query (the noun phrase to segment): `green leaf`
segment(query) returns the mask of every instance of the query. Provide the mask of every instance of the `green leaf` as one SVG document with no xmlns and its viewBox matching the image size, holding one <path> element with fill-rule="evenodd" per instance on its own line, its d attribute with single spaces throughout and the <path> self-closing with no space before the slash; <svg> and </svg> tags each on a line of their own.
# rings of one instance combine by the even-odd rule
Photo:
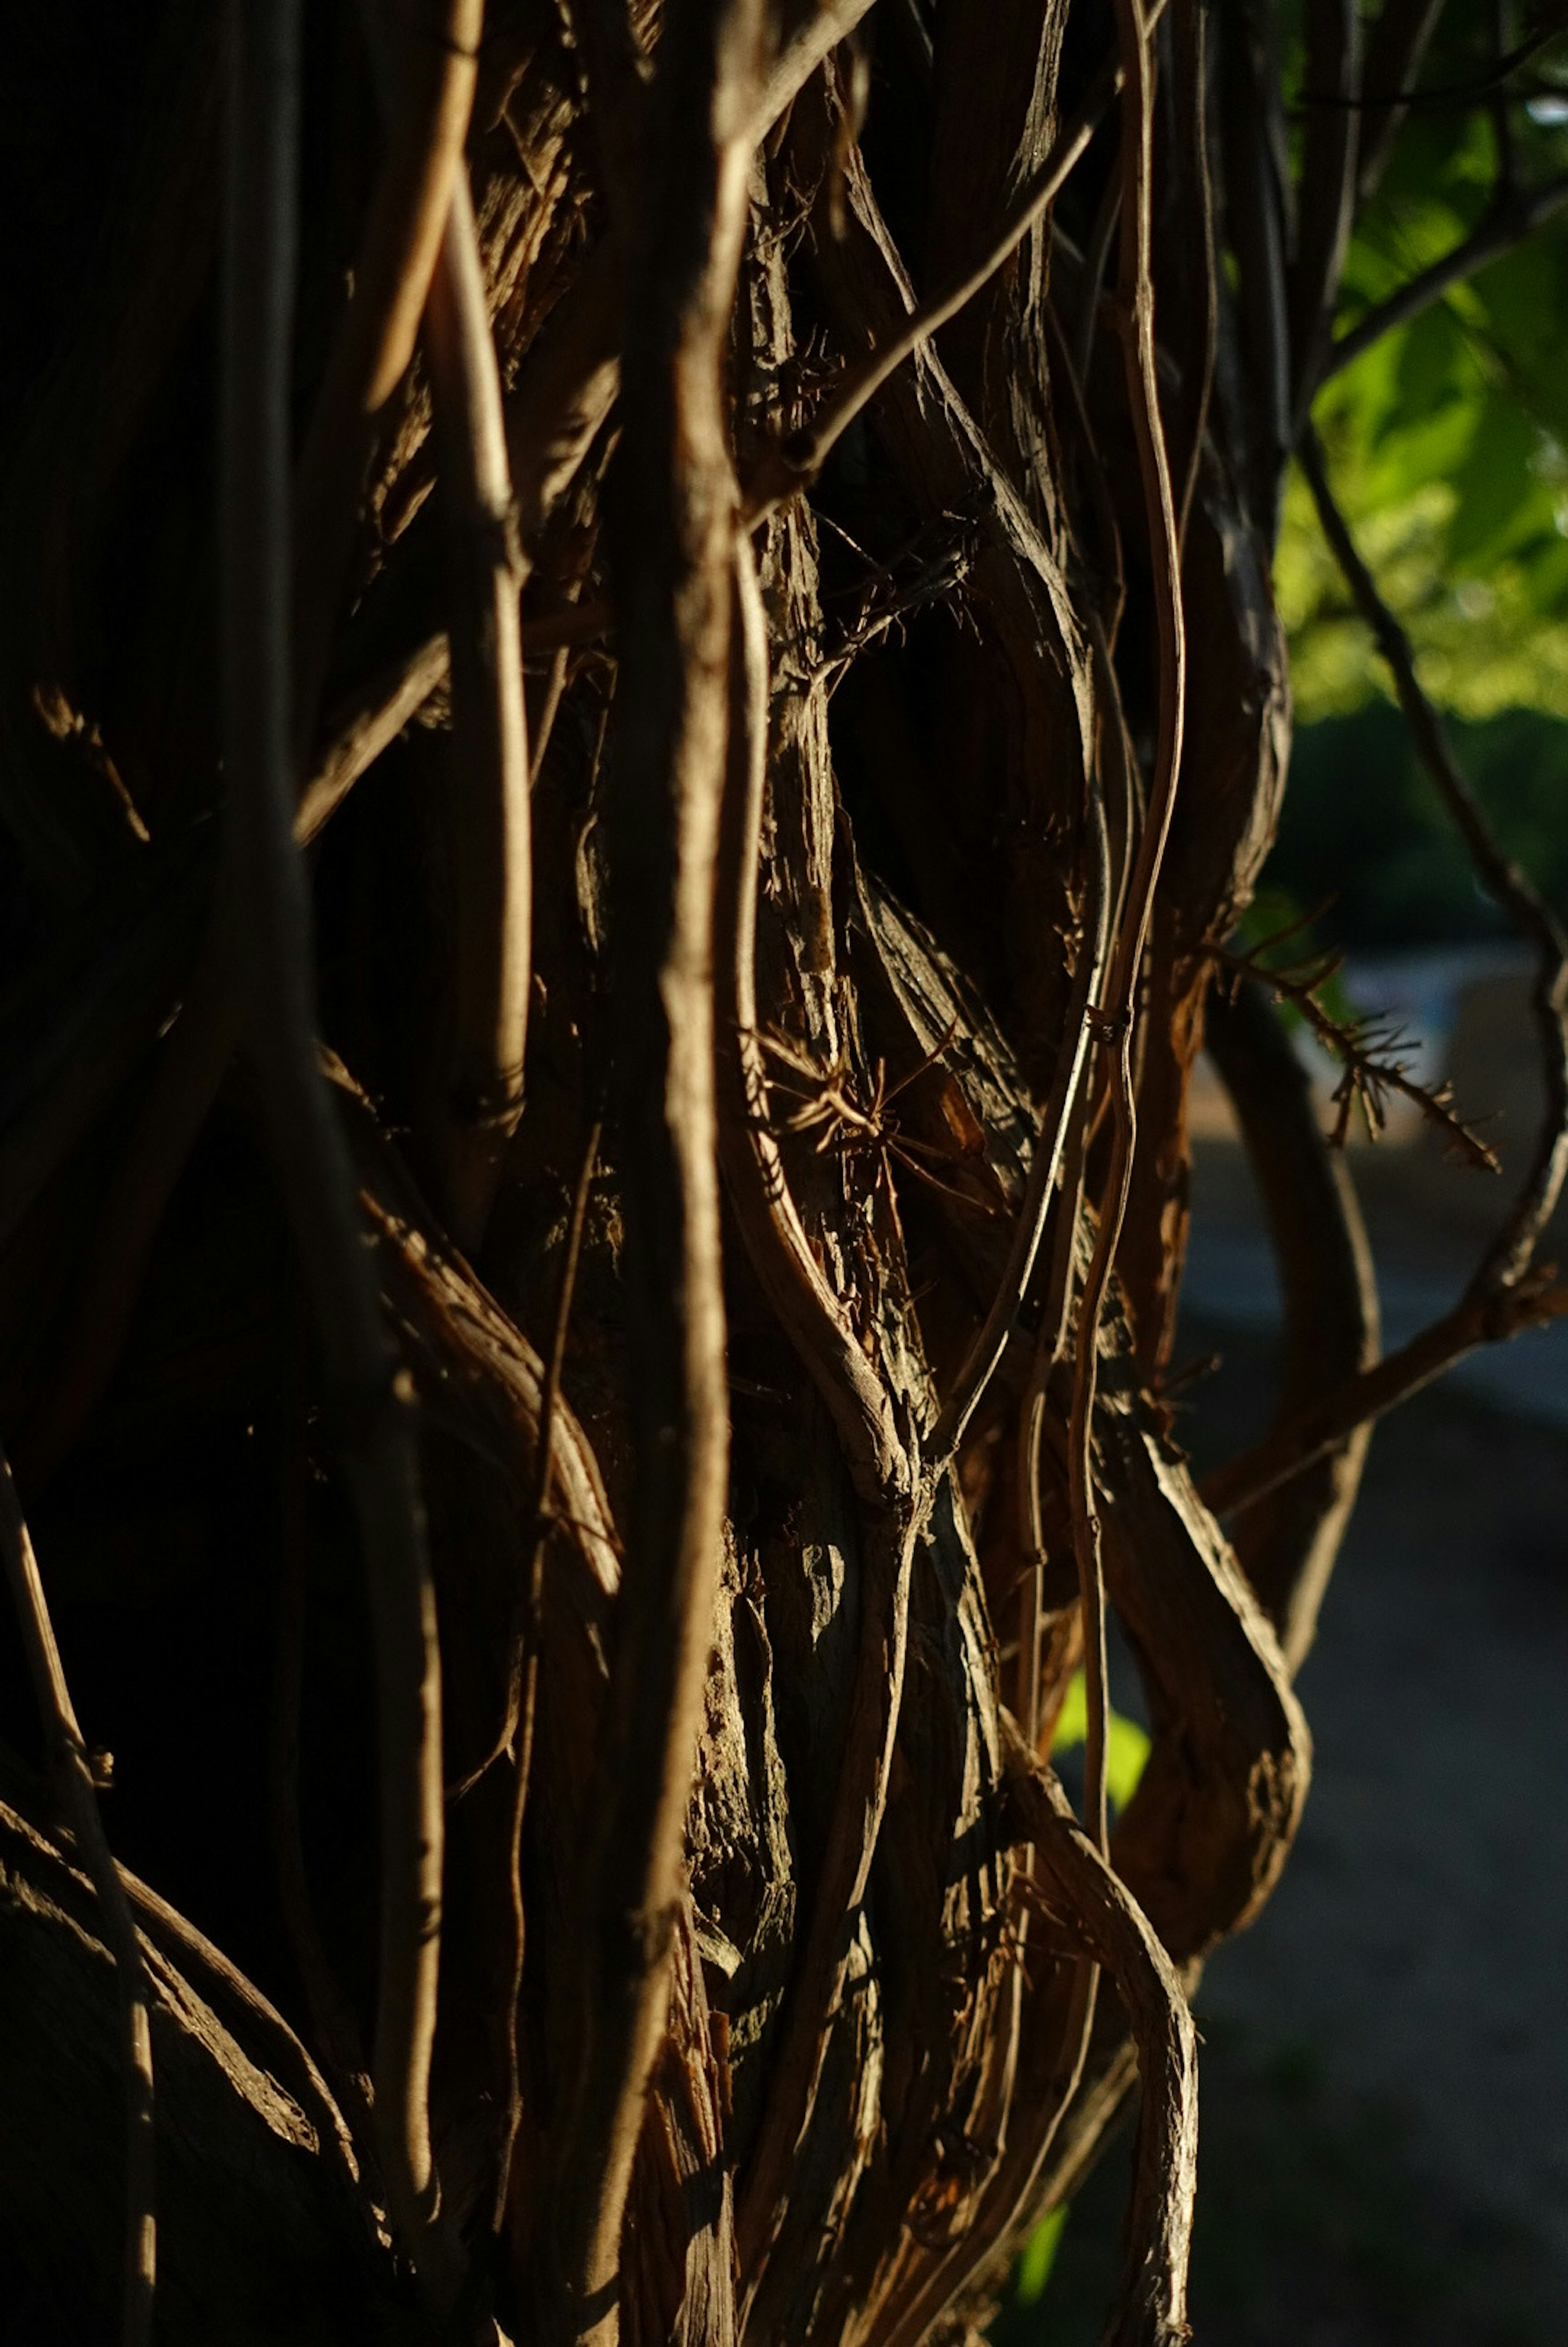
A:
<svg viewBox="0 0 1568 2347">
<path fill-rule="evenodd" d="M 1016 2301 L 1023 2306 L 1037 2304 L 1045 2289 L 1068 2214 L 1068 2207 L 1064 2203 L 1043 2218 L 1030 2234 L 1019 2261 L 1014 2291 Z"/>
<path fill-rule="evenodd" d="M 1125 1808 L 1135 1794 L 1150 1750 L 1150 1739 L 1139 1723 L 1112 1709 L 1108 1710 L 1105 1761 L 1106 1788 L 1110 1800 L 1117 1811 Z M 1069 1683 L 1052 1737 L 1052 1756 L 1085 1742 L 1087 1731 L 1087 1704 L 1084 1674 L 1080 1668 Z"/>
</svg>

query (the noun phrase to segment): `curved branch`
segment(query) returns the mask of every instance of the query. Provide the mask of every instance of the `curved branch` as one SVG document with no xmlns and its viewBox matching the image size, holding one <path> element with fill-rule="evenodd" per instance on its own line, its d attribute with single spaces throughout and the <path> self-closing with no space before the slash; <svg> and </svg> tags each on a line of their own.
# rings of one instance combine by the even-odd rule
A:
<svg viewBox="0 0 1568 2347">
<path fill-rule="evenodd" d="M 1456 246 L 1365 313 L 1330 343 L 1313 387 L 1322 386 L 1390 333 L 1405 324 L 1438 302 L 1451 288 L 1471 276 L 1534 233 L 1568 203 L 1568 174 L 1563 174 L 1535 190 L 1504 191 L 1477 228 Z"/>
<path fill-rule="evenodd" d="M 839 44 L 850 37 L 872 5 L 872 0 L 818 0 L 816 10 L 789 41 L 775 62 L 759 94 L 747 127 L 746 136 L 752 147 L 759 145 L 787 110 L 811 75 Z"/>
<path fill-rule="evenodd" d="M 1315 387 L 1319 387 L 1399 326 L 1407 326 L 1449 291 L 1533 235 L 1568 204 L 1568 170 L 1540 187 L 1504 192 L 1477 228 L 1450 251 L 1372 307 L 1329 344 Z"/>
<path fill-rule="evenodd" d="M 1526 1277 L 1512 1287 L 1468 1296 L 1448 1314 L 1374 1367 L 1344 1381 L 1304 1408 L 1247 1450 L 1205 1477 L 1199 1490 L 1205 1503 L 1217 1516 L 1227 1515 L 1252 1505 L 1327 1455 L 1349 1433 L 1403 1402 L 1473 1351 L 1568 1315 L 1568 1287 Z"/>
<path fill-rule="evenodd" d="M 1538 1038 L 1546 1104 L 1535 1154 L 1516 1200 L 1471 1279 L 1466 1302 L 1502 1296 L 1524 1278 L 1559 1197 L 1568 1165 L 1568 934 L 1522 869 L 1502 852 L 1453 755 L 1441 716 L 1419 683 L 1410 640 L 1383 599 L 1330 490 L 1320 444 L 1309 425 L 1301 439 L 1299 456 L 1326 536 L 1390 673 L 1418 755 L 1458 828 L 1480 882 L 1534 950 L 1537 963 L 1532 1006 Z"/>
<path fill-rule="evenodd" d="M 859 1495 L 872 1506 L 910 1478 L 910 1467 L 886 1388 L 861 1347 L 850 1317 L 830 1288 L 815 1256 L 791 1193 L 769 1117 L 767 1072 L 759 1036 L 755 990 L 756 905 L 766 780 L 769 703 L 768 629 L 750 546 L 741 538 L 736 551 L 728 773 L 720 841 L 715 928 L 722 1081 L 719 1149 L 728 1192 L 749 1258 L 768 1296 L 834 1419 Z"/>
</svg>

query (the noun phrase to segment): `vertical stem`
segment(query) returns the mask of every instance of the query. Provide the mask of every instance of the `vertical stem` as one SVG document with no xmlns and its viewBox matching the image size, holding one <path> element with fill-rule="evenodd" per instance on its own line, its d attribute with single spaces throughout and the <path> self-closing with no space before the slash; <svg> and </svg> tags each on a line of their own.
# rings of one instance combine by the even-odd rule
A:
<svg viewBox="0 0 1568 2347">
<path fill-rule="evenodd" d="M 150 2034 L 150 1990 L 128 1899 L 104 1831 L 89 1759 L 72 1705 L 32 1543 L 5 1459 L 0 1453 L 0 1540 L 52 1766 L 77 1854 L 96 1890 L 121 1997 L 127 2113 L 126 2245 L 122 2338 L 126 2347 L 148 2347 L 154 2309 L 157 2246 L 155 2095 Z"/>
<path fill-rule="evenodd" d="M 473 1255 L 483 1239 L 506 1145 L 520 1116 L 531 969 L 532 881 L 529 764 L 518 607 L 522 559 L 516 531 L 501 388 L 470 190 L 460 166 L 425 318 L 450 536 L 454 604 L 451 621 L 457 969 L 453 1030 L 442 1072 L 437 1129 L 450 1225 L 459 1244 Z"/>
<path fill-rule="evenodd" d="M 319 1066 L 311 914 L 305 875 L 293 835 L 295 791 L 290 629 L 290 370 L 297 229 L 299 0 L 236 0 L 233 13 L 221 442 L 223 719 L 228 802 L 226 846 L 249 1039 L 326 1359 L 343 1458 L 359 1517 L 368 1582 L 377 1676 L 382 1876 L 378 2007 L 373 2071 L 382 2156 L 395 2219 L 410 2253 L 439 2291 L 439 2257 L 429 2229 L 437 2198 L 429 2143 L 428 2089 L 439 1959 L 443 1838 L 440 1673 L 413 1422 L 383 1334 L 376 1280 L 347 1153 Z"/>
<path fill-rule="evenodd" d="M 1141 0 L 1115 0 L 1118 36 L 1125 78 L 1123 97 L 1120 318 L 1128 395 L 1137 446 L 1150 550 L 1158 639 L 1158 731 L 1150 800 L 1135 856 L 1100 1022 L 1101 1040 L 1110 1051 L 1114 1127 L 1112 1154 L 1095 1243 L 1079 1310 L 1075 1377 L 1069 1432 L 1069 1498 L 1084 1614 L 1087 1716 L 1084 1808 L 1089 1831 L 1102 1855 L 1107 1847 L 1105 1777 L 1105 1611 L 1098 1518 L 1095 1511 L 1091 1449 L 1101 1316 L 1125 1214 L 1136 1136 L 1131 1050 L 1138 977 L 1175 802 L 1184 727 L 1186 659 L 1176 522 L 1157 391 L 1150 238 L 1153 124 L 1153 70 Z"/>
<path fill-rule="evenodd" d="M 634 1493 L 606 1746 L 593 1801 L 579 2056 L 554 2232 L 557 2334 L 614 2338 L 621 2224 L 648 2081 L 665 2024 L 672 1924 L 682 1884 L 684 1835 L 722 1540 L 728 1435 L 714 1099 L 713 927 L 716 852 L 727 749 L 732 564 L 738 496 L 728 444 L 723 370 L 747 207 L 747 125 L 759 64 L 762 0 L 679 0 L 667 10 L 651 108 L 670 169 L 633 282 L 623 374 L 625 429 L 612 490 L 613 563 L 621 661 L 614 717 L 610 817 L 616 957 L 613 985 Z"/>
</svg>

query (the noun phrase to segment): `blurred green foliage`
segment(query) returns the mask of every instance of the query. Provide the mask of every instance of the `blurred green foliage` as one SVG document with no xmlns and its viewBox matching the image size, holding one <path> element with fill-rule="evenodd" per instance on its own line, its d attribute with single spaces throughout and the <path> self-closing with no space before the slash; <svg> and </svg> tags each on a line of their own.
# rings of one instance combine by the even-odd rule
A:
<svg viewBox="0 0 1568 2347">
<path fill-rule="evenodd" d="M 1292 942 L 1291 952 L 1322 943 L 1355 951 L 1418 948 L 1503 936 L 1502 917 L 1476 885 L 1464 850 L 1414 752 L 1399 711 L 1377 698 L 1355 713 L 1298 727 L 1278 838 L 1243 941 L 1252 945 L 1283 927 L 1294 911 L 1320 912 L 1308 938 Z M 1480 722 L 1450 723 L 1455 753 L 1506 850 L 1533 876 L 1560 911 L 1568 915 L 1568 724 L 1528 710 L 1511 710 Z"/>
<path fill-rule="evenodd" d="M 1314 410 L 1338 496 L 1385 593 L 1412 634 L 1425 686 L 1446 708 L 1471 720 L 1524 708 L 1568 720 L 1568 371 L 1562 361 L 1568 311 L 1568 209 L 1525 242 L 1457 286 L 1410 323 L 1389 333 L 1324 387 Z M 1461 120 L 1438 111 L 1410 120 L 1385 182 L 1359 224 L 1348 260 L 1340 332 L 1471 233 L 1489 213 L 1498 184 L 1497 135 L 1484 110 Z M 1366 631 L 1354 613 L 1298 475 L 1288 493 L 1276 577 L 1280 608 L 1291 636 L 1298 718 L 1306 723 L 1349 712 L 1386 688 Z M 1515 178 L 1522 188 L 1542 186 L 1568 169 L 1568 129 L 1512 108 Z"/>
<path fill-rule="evenodd" d="M 1150 1738 L 1140 1723 L 1108 1707 L 1105 1759 L 1105 1782 L 1110 1802 L 1118 1810 L 1125 1807 L 1135 1791 L 1150 1750 Z M 1084 1675 L 1081 1667 L 1071 1679 L 1052 1735 L 1051 1751 L 1054 1758 L 1084 1742 L 1087 1731 L 1087 1702 Z"/>
<path fill-rule="evenodd" d="M 1423 684 L 1448 716 L 1455 750 L 1503 846 L 1568 914 L 1568 205 L 1542 229 L 1376 343 L 1326 384 L 1313 410 L 1337 495 L 1385 596 L 1410 633 Z M 1293 474 L 1285 505 L 1275 584 L 1290 640 L 1298 732 L 1279 838 L 1266 880 L 1277 902 L 1326 909 L 1312 940 L 1356 950 L 1422 947 L 1502 935 L 1501 917 L 1481 892 L 1392 704 L 1387 675 L 1326 545 L 1305 482 Z M 1349 257 L 1339 325 L 1340 333 L 1480 226 L 1497 200 L 1502 163 L 1492 110 L 1413 113 L 1383 184 L 1359 220 Z M 1525 80 L 1532 102 L 1508 108 L 1512 184 L 1535 190 L 1568 175 L 1568 101 L 1552 97 L 1553 77 L 1568 87 L 1568 42 L 1544 52 Z M 1487 12 L 1454 9 L 1423 77 L 1428 87 L 1464 86 L 1485 70 Z"/>
</svg>

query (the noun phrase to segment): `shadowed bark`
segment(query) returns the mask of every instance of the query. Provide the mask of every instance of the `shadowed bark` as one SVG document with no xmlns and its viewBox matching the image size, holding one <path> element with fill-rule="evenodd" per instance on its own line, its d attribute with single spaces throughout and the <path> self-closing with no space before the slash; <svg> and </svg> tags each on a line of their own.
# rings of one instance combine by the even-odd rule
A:
<svg viewBox="0 0 1568 2347">
<path fill-rule="evenodd" d="M 1534 1258 L 1565 1160 L 1562 935 L 1479 823 L 1394 614 L 1340 518 L 1307 418 L 1335 341 L 1346 237 L 1400 128 L 1435 12 L 1421 0 L 1308 9 L 1310 70 L 1331 93 L 1291 156 L 1272 9 L 1133 0 L 443 0 L 228 11 L 63 0 L 31 33 L 46 138 L 0 100 L 11 221 L 0 276 L 0 1434 L 15 1471 L 18 1623 L 0 1654 L 0 2258 L 76 2338 L 145 2323 L 150 2266 L 121 2250 L 158 2213 L 153 2336 L 703 2347 L 914 2347 L 982 2324 L 1029 2229 L 1077 2185 L 1135 2082 L 1142 2100 L 1115 2347 L 1172 2347 L 1184 2332 L 1197 2116 L 1191 1986 L 1278 1881 L 1308 1794 L 1311 1737 L 1292 1686 L 1354 1499 L 1370 1419 L 1457 1354 L 1568 1306 Z M 1533 940 L 1551 1115 L 1502 1232 L 1455 1312 L 1380 1362 L 1363 1235 L 1279 1021 L 1224 951 L 1274 838 L 1289 761 L 1290 682 L 1270 576 L 1286 466 L 1298 435 L 1329 537 L 1481 873 Z M 1259 1174 L 1287 1293 L 1283 1374 L 1270 1434 L 1196 1486 L 1163 1399 L 1186 1246 L 1189 1084 L 1207 1030 Z M 1113 1823 L 1103 1803 L 1107 1611 L 1136 1655 L 1153 1733 L 1142 1784 Z M 1089 1728 L 1082 1821 L 1048 1768 L 1052 1730 L 1083 1667 Z M 46 1655 L 44 1760 L 23 1665 Z"/>
</svg>

